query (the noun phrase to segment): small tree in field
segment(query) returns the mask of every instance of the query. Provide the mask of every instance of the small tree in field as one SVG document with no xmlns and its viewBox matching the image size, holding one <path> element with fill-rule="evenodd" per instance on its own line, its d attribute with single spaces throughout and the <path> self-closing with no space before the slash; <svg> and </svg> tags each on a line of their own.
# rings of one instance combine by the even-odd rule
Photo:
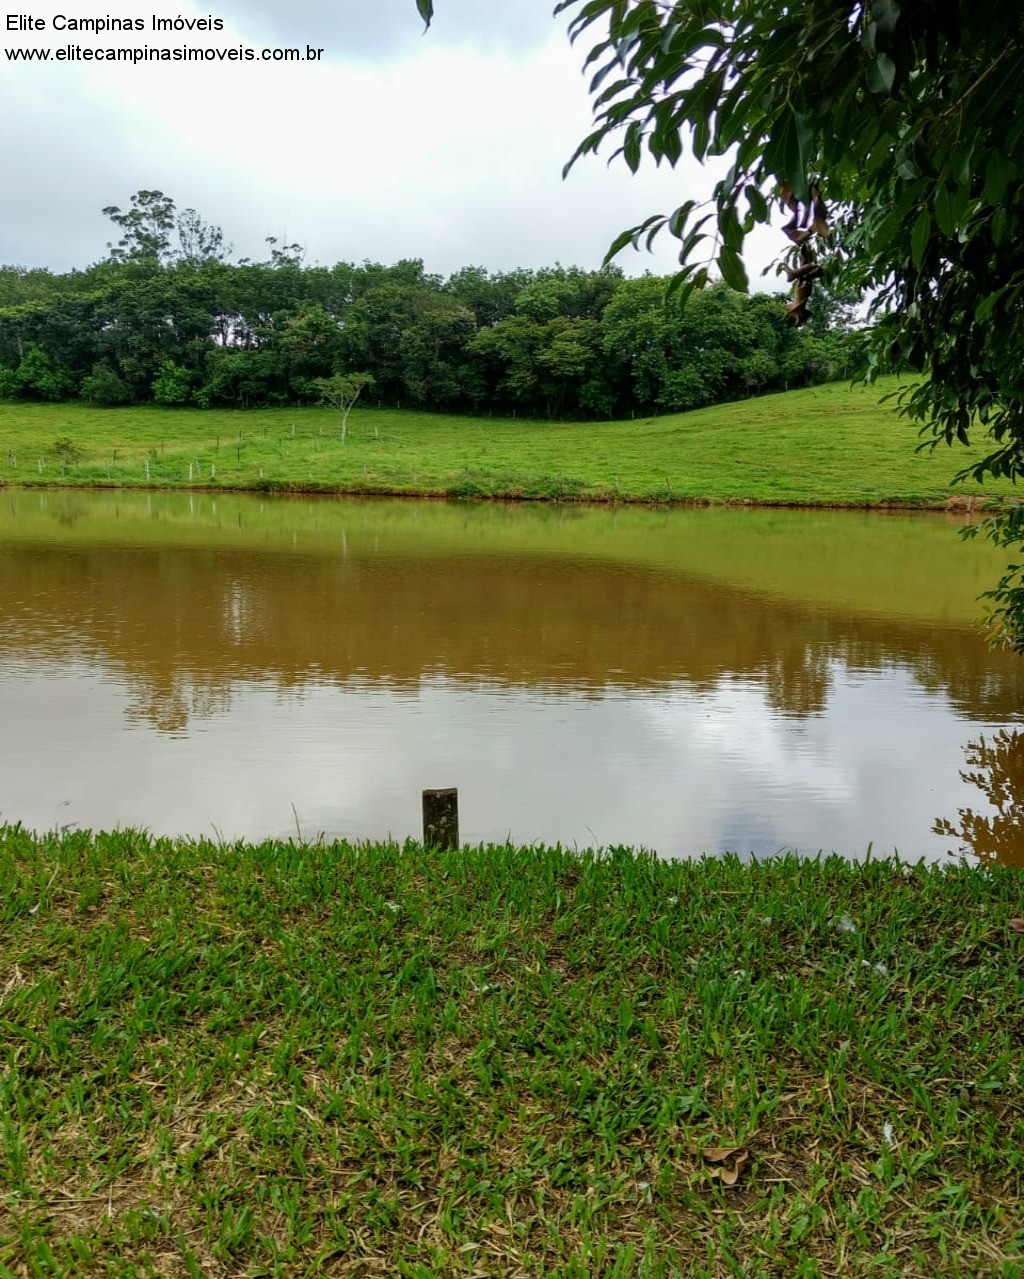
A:
<svg viewBox="0 0 1024 1279">
<path fill-rule="evenodd" d="M 350 412 L 363 390 L 373 386 L 375 379 L 368 373 L 337 374 L 329 378 L 319 378 L 314 381 L 314 385 L 319 393 L 319 403 L 329 405 L 339 410 L 342 416 L 341 443 L 345 443 L 347 436 L 347 421 Z"/>
</svg>

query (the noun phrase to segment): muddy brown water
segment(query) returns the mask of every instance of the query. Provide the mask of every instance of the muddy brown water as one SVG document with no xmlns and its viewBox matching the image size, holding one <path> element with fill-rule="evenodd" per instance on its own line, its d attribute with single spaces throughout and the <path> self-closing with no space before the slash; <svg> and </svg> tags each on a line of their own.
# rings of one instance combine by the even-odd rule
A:
<svg viewBox="0 0 1024 1279">
<path fill-rule="evenodd" d="M 763 856 L 785 849 L 938 858 L 961 851 L 1024 864 L 1024 660 L 989 650 L 977 623 L 977 594 L 995 581 L 1002 560 L 987 544 L 958 539 L 959 517 L 771 510 L 638 510 L 192 495 L 6 490 L 0 497 L 0 819 L 36 828 L 143 826 L 154 832 L 236 838 L 418 836 L 422 788 L 458 785 L 464 840 L 643 846 L 669 857 L 728 851 Z"/>
</svg>

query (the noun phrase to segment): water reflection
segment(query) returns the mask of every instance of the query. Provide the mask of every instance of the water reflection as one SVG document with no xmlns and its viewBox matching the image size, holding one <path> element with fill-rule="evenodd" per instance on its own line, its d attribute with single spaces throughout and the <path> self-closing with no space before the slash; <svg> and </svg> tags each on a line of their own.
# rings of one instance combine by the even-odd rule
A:
<svg viewBox="0 0 1024 1279">
<path fill-rule="evenodd" d="M 971 807 L 960 808 L 955 822 L 945 818 L 936 819 L 934 833 L 957 840 L 956 853 L 972 855 L 985 863 L 1005 863 L 1024 867 L 1024 734 L 1019 730 L 1001 729 L 989 741 L 984 735 L 966 747 L 967 769 L 959 771 L 961 779 L 981 791 L 990 809 L 989 813 L 980 813 Z"/>
<path fill-rule="evenodd" d="M 971 628 L 926 628 L 916 621 L 836 613 L 665 570 L 523 553 L 500 556 L 453 552 L 442 559 L 412 545 L 401 559 L 365 553 L 323 557 L 266 555 L 260 549 L 168 547 L 74 547 L 13 544 L 0 558 L 0 654 L 32 652 L 62 659 L 87 654 L 117 663 L 133 692 L 134 709 L 161 730 L 181 732 L 192 719 L 224 711 L 239 678 L 271 680 L 282 688 L 363 679 L 380 686 L 414 686 L 434 675 L 524 687 L 600 690 L 610 685 L 640 690 L 682 683 L 707 691 L 726 675 L 755 680 L 779 714 L 800 718 L 823 713 L 837 665 L 856 672 L 906 665 L 926 691 L 945 696 L 955 708 L 976 721 L 1012 718 L 1024 698 L 1024 663 L 1009 655 L 987 654 Z"/>
<path fill-rule="evenodd" d="M 0 816 L 43 827 L 70 818 L 86 825 L 145 824 L 156 830 L 258 836 L 292 831 L 292 803 L 312 830 L 360 837 L 417 832 L 419 789 L 430 784 L 463 786 L 465 837 L 641 843 L 670 855 L 727 849 L 762 854 L 786 847 L 942 855 L 948 844 L 934 818 L 936 777 L 950 807 L 968 806 L 973 777 L 957 773 L 973 725 L 1013 726 L 1024 703 L 1024 662 L 988 650 L 971 622 L 976 596 L 996 572 L 981 543 L 959 544 L 948 521 L 829 513 L 590 511 L 354 502 L 265 502 L 241 497 L 5 494 L 0 527 Z"/>
</svg>

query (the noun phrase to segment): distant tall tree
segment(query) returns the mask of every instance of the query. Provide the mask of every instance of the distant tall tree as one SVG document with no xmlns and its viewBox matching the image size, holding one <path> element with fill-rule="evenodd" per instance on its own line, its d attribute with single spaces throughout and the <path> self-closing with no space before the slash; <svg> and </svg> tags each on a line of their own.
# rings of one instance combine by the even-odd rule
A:
<svg viewBox="0 0 1024 1279">
<path fill-rule="evenodd" d="M 177 214 L 175 200 L 158 190 L 140 190 L 131 197 L 131 207 L 125 211 L 116 206 L 107 206 L 102 210 L 121 230 L 122 236 L 116 245 L 108 243 L 109 260 L 116 262 L 148 262 L 166 265 L 182 262 L 195 267 L 209 261 L 225 262 L 231 251 L 230 246 L 225 246 L 222 229 L 205 222 L 192 207 Z M 177 246 L 173 243 L 176 232 Z"/>
<path fill-rule="evenodd" d="M 175 202 L 161 191 L 143 189 L 131 196 L 131 208 L 123 212 L 118 206 L 106 206 L 102 211 L 122 230 L 122 238 L 115 244 L 108 243 L 110 261 L 149 261 L 163 264 L 169 260 L 171 253 L 171 236 L 175 226 Z"/>
<path fill-rule="evenodd" d="M 177 261 L 196 267 L 208 262 L 226 262 L 232 251 L 232 246 L 225 244 L 221 228 L 205 222 L 194 209 L 188 208 L 181 212 L 176 219 L 178 242 Z"/>
<path fill-rule="evenodd" d="M 297 269 L 301 268 L 305 257 L 305 247 L 298 243 L 290 243 L 280 244 L 276 236 L 267 236 L 265 242 L 269 245 L 271 254 L 271 265 L 276 268 L 282 268 L 289 267 Z"/>
</svg>

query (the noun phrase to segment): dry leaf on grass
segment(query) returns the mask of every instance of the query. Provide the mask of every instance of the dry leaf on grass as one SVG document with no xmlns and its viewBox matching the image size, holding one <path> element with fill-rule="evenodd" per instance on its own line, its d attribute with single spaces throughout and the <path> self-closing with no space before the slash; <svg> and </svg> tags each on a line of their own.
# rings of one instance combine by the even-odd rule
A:
<svg viewBox="0 0 1024 1279">
<path fill-rule="evenodd" d="M 709 1176 L 720 1180 L 727 1186 L 735 1185 L 743 1169 L 750 1157 L 749 1151 L 744 1148 L 709 1147 L 702 1151 L 704 1159 L 715 1166 L 708 1168 Z"/>
<path fill-rule="evenodd" d="M 1010 918 L 1008 925 L 1010 930 L 1015 933 L 1024 934 L 1024 919 L 1020 918 Z"/>
</svg>

